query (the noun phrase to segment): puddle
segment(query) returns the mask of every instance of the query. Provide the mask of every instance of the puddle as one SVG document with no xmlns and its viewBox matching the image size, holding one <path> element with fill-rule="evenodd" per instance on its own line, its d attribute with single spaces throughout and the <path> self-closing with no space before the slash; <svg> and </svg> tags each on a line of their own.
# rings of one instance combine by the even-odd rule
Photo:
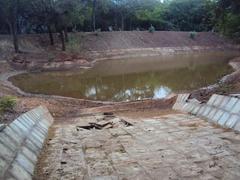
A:
<svg viewBox="0 0 240 180">
<path fill-rule="evenodd" d="M 94 100 L 120 101 L 131 100 L 138 100 L 146 98 L 164 98 L 172 92 L 184 92 L 206 86 L 214 83 L 223 76 L 231 72 L 232 70 L 230 66 L 228 66 L 228 61 L 236 56 L 238 52 L 225 51 L 227 52 L 218 52 L 196 53 L 172 55 L 153 57 L 132 59 L 112 60 L 103 61 L 96 64 L 92 69 L 88 69 L 75 71 L 53 72 L 23 74 L 10 78 L 12 82 L 26 92 L 65 96 L 79 98 Z"/>
</svg>

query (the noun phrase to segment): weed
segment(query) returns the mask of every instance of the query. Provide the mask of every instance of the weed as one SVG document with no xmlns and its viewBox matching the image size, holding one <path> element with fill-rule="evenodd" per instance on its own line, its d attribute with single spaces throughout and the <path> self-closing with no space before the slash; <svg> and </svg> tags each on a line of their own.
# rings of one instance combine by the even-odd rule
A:
<svg viewBox="0 0 240 180">
<path fill-rule="evenodd" d="M 48 62 L 53 62 L 55 58 L 55 55 L 51 53 L 49 53 L 47 54 L 48 58 Z"/>
<path fill-rule="evenodd" d="M 189 37 L 194 40 L 196 38 L 197 34 L 197 32 L 193 32 L 195 31 L 191 32 L 190 31 Z"/>
<path fill-rule="evenodd" d="M 78 36 L 74 34 L 69 36 L 69 41 L 67 45 L 68 45 L 68 47 L 69 51 L 74 53 L 75 52 L 79 52 L 81 49 L 82 44 L 81 43 L 82 36 L 78 37 Z"/>
<path fill-rule="evenodd" d="M 152 33 L 154 33 L 155 32 L 155 28 L 152 24 L 149 28 L 149 32 Z"/>
<path fill-rule="evenodd" d="M 3 113 L 8 111 L 12 111 L 16 104 L 16 98 L 12 96 L 5 96 L 1 98 L 0 99 L 0 113 Z"/>
</svg>

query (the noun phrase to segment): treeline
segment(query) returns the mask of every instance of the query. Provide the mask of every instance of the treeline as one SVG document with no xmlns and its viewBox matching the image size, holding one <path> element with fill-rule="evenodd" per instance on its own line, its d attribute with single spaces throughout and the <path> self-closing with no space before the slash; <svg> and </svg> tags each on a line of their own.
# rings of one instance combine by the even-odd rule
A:
<svg viewBox="0 0 240 180">
<path fill-rule="evenodd" d="M 222 33 L 236 39 L 240 39 L 240 0 L 150 0 L 0 0 L 0 33 L 5 34 L 12 34 L 13 36 L 15 51 L 19 52 L 17 34 L 26 33 L 49 33 L 49 39 L 52 46 L 54 43 L 53 33 L 59 33 L 62 44 L 62 49 L 65 50 L 65 44 L 68 40 L 68 32 L 87 31 L 111 31 L 148 30 L 150 26 L 157 30 L 186 31 L 213 31 Z"/>
</svg>

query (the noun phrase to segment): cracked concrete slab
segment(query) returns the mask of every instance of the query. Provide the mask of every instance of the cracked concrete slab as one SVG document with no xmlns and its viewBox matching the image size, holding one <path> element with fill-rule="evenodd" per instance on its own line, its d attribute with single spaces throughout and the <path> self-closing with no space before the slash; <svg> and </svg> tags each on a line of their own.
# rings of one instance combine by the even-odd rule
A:
<svg viewBox="0 0 240 180">
<path fill-rule="evenodd" d="M 35 175 L 35 179 L 47 179 L 51 180 L 60 179 L 82 179 L 125 180 L 130 179 L 137 180 L 178 179 L 224 179 L 233 180 L 240 179 L 240 135 L 222 128 L 213 125 L 199 118 L 186 114 L 171 114 L 154 117 L 144 117 L 134 118 L 122 115 L 118 119 L 123 119 L 133 124 L 133 126 L 126 126 L 122 125 L 107 129 L 98 130 L 94 129 L 89 130 L 83 129 L 77 129 L 76 126 L 93 121 L 98 122 L 103 117 L 100 115 L 90 115 L 78 118 L 73 123 L 65 124 L 54 124 L 54 133 L 45 147 L 43 155 L 39 162 Z"/>
</svg>

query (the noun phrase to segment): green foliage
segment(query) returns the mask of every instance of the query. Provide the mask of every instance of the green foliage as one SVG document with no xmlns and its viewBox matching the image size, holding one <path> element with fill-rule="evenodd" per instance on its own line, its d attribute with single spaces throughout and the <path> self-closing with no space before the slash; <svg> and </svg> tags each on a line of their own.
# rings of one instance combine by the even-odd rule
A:
<svg viewBox="0 0 240 180">
<path fill-rule="evenodd" d="M 190 32 L 189 35 L 190 38 L 194 40 L 196 38 L 197 34 L 197 32 L 193 31 L 195 32 Z"/>
<path fill-rule="evenodd" d="M 208 0 L 172 0 L 168 7 L 168 10 L 166 14 L 166 18 L 172 25 L 173 30 L 188 31 L 208 31 L 212 29 L 213 28 L 212 19 L 212 13 L 215 9 L 210 9 L 210 7 L 214 6 L 214 1 Z"/>
<path fill-rule="evenodd" d="M 1 98 L 0 99 L 0 112 L 3 113 L 7 111 L 12 111 L 16 104 L 16 98 L 12 96 L 5 96 Z"/>
<path fill-rule="evenodd" d="M 164 4 L 159 4 L 154 7 L 148 8 L 150 9 L 145 9 L 137 10 L 135 14 L 136 14 L 136 17 L 140 24 L 149 24 L 147 25 L 154 24 L 157 28 L 158 29 L 166 29 L 164 28 L 165 24 L 166 24 L 164 15 L 165 15 L 167 8 Z"/>
<path fill-rule="evenodd" d="M 225 35 L 230 37 L 234 39 L 235 40 L 240 42 L 240 10 L 239 12 L 240 6 L 240 1 L 234 1 L 218 0 L 216 7 L 216 29 L 221 32 Z"/>
<path fill-rule="evenodd" d="M 48 61 L 51 62 L 55 59 L 55 55 L 54 54 L 49 52 L 47 55 L 48 57 Z"/>
<path fill-rule="evenodd" d="M 148 31 L 151 33 L 154 33 L 155 31 L 155 27 L 151 25 L 152 26 L 150 26 Z"/>
<path fill-rule="evenodd" d="M 149 33 L 155 30 L 188 31 L 217 31 L 235 39 L 240 39 L 240 0 L 163 0 L 165 1 L 156 0 L 74 0 L 0 0 L 0 25 L 1 23 L 0 32 L 4 33 L 9 32 L 9 24 L 12 24 L 13 28 L 18 28 L 15 32 L 32 33 L 36 32 L 47 33 L 53 33 L 65 31 L 92 31 L 98 28 L 104 31 L 129 30 L 133 30 L 137 28 L 140 30 L 145 30 L 149 29 Z M 152 23 L 154 30 L 148 28 Z"/>
<path fill-rule="evenodd" d="M 81 40 L 82 38 L 83 37 L 76 34 L 70 34 L 69 38 L 69 42 L 67 44 L 68 47 L 68 51 L 75 53 L 79 53 L 79 49 L 83 49 L 82 47 L 83 45 Z"/>
</svg>

